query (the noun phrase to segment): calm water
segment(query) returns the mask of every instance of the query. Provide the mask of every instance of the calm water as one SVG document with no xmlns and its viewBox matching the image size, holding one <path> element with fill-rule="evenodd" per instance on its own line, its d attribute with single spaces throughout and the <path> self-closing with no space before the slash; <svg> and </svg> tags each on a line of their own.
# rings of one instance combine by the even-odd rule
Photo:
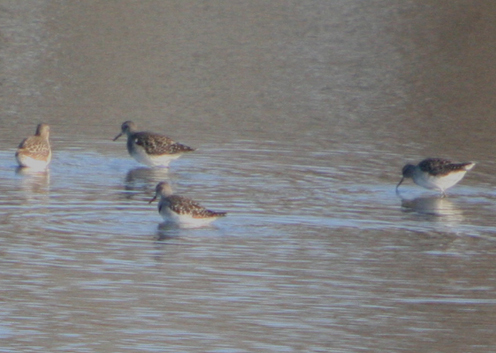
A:
<svg viewBox="0 0 496 353">
<path fill-rule="evenodd" d="M 496 222 L 496 165 L 494 161 L 495 109 L 496 2 L 487 1 L 326 1 L 145 1 L 0 1 L 1 109 L 0 174 L 0 352 L 491 352 L 496 344 Z M 124 140 L 112 141 L 124 120 L 133 120 L 144 130 L 158 131 L 199 150 L 172 163 L 170 169 L 145 169 L 127 155 Z M 229 216 L 203 229 L 180 229 L 163 225 L 155 206 L 147 203 L 157 182 L 168 179 L 177 191 L 215 210 L 228 210 Z M 403 164 L 434 156 L 479 163 L 444 199 L 407 181 L 399 198 L 394 191 Z M 14 157 L 16 145 L 42 121 L 51 125 L 54 158 L 47 173 L 18 173 Z"/>
</svg>

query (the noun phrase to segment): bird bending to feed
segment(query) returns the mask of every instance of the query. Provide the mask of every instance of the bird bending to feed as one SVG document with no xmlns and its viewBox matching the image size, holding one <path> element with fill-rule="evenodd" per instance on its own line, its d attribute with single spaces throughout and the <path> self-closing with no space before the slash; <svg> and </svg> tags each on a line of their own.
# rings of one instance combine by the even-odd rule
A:
<svg viewBox="0 0 496 353">
<path fill-rule="evenodd" d="M 188 198 L 173 194 L 170 184 L 166 182 L 161 182 L 156 186 L 155 195 L 149 202 L 150 204 L 160 196 L 160 200 L 158 206 L 158 211 L 166 221 L 169 221 L 185 227 L 200 227 L 208 224 L 220 217 L 226 216 L 227 212 L 217 212 L 209 210 L 200 205 L 196 202 Z"/>
<path fill-rule="evenodd" d="M 175 142 L 168 137 L 156 133 L 148 132 L 140 132 L 136 131 L 136 124 L 131 121 L 125 121 L 121 127 L 121 132 L 112 140 L 114 141 L 124 134 L 127 134 L 127 148 L 130 155 L 137 161 L 143 164 L 154 167 L 167 167 L 171 161 L 178 158 L 184 153 L 194 151 L 194 149 L 185 145 Z"/>
<path fill-rule="evenodd" d="M 50 126 L 46 124 L 38 124 L 35 135 L 24 139 L 20 144 L 15 155 L 17 161 L 20 167 L 25 167 L 35 169 L 43 169 L 47 167 L 51 160 L 52 154 L 49 139 Z"/>
<path fill-rule="evenodd" d="M 422 161 L 417 165 L 408 164 L 403 167 L 402 172 L 402 178 L 395 188 L 398 193 L 398 188 L 405 178 L 412 178 L 416 184 L 425 188 L 438 190 L 445 196 L 445 191 L 459 182 L 463 178 L 467 171 L 471 170 L 476 164 L 472 162 L 458 163 L 453 163 L 449 160 L 438 158 L 429 158 Z"/>
</svg>

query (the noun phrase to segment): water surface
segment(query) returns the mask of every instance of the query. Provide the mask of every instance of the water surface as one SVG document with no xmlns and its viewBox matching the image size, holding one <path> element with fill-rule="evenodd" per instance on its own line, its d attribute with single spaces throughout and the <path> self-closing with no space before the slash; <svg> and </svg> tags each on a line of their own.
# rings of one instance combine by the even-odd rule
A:
<svg viewBox="0 0 496 353">
<path fill-rule="evenodd" d="M 493 350 L 496 309 L 494 265 L 496 226 L 493 219 L 496 202 L 493 139 L 495 5 L 491 1 L 446 3 L 439 1 L 257 1 L 248 3 L 227 1 L 34 1 L 26 2 L 0 1 L 0 54 L 2 59 L 0 169 L 0 266 L 0 352 L 330 352 L 487 352 Z M 170 169 L 148 169 L 128 157 L 124 140 L 112 141 L 124 120 L 134 120 L 141 129 L 161 132 L 198 150 L 172 163 Z M 397 196 L 394 189 L 403 165 L 431 156 L 477 161 L 477 166 L 443 199 L 406 181 Z M 156 183 L 168 179 L 176 191 L 212 209 L 228 211 L 230 215 L 203 229 L 182 229 L 164 225 L 151 199 Z M 51 125 L 54 157 L 47 173 L 17 172 L 14 157 L 16 145 L 34 130 L 40 120 Z"/>
</svg>

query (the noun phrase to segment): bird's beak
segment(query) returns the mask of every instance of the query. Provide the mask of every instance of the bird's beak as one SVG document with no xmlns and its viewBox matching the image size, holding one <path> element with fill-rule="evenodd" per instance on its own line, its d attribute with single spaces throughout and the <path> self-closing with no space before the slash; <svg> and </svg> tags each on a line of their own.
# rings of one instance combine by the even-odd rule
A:
<svg viewBox="0 0 496 353">
<path fill-rule="evenodd" d="M 121 133 L 120 133 L 112 140 L 115 141 L 119 138 L 119 137 L 123 135 L 122 131 Z"/>
<path fill-rule="evenodd" d="M 398 189 L 400 185 L 404 180 L 406 178 L 402 177 L 400 181 L 397 185 L 396 188 L 396 192 L 398 192 Z"/>
<path fill-rule="evenodd" d="M 148 203 L 150 204 L 157 199 L 157 198 L 156 194 Z"/>
</svg>

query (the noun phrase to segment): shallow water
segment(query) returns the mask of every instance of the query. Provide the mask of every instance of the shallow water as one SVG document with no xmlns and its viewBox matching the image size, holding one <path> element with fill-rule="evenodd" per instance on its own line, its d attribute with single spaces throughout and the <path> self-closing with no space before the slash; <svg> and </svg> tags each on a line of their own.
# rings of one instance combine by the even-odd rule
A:
<svg viewBox="0 0 496 353">
<path fill-rule="evenodd" d="M 445 4 L 437 1 L 344 1 L 236 2 L 150 1 L 144 2 L 38 1 L 27 3 L 0 1 L 2 76 L 0 163 L 0 296 L 0 352 L 139 352 L 488 352 L 494 348 L 496 224 L 493 219 L 496 202 L 492 111 L 495 76 L 493 66 L 495 5 L 491 2 Z M 170 169 L 152 169 L 141 166 L 127 155 L 124 139 L 112 142 L 123 121 L 133 119 L 142 129 L 162 132 L 198 150 L 171 163 Z M 402 165 L 430 156 L 477 161 L 476 167 L 443 198 L 408 181 L 395 193 Z M 154 204 L 148 204 L 157 182 L 169 180 L 177 192 L 229 215 L 202 229 L 181 229 L 163 224 Z M 15 146 L 34 130 L 39 120 L 51 124 L 54 158 L 46 174 L 16 170 Z"/>
</svg>

